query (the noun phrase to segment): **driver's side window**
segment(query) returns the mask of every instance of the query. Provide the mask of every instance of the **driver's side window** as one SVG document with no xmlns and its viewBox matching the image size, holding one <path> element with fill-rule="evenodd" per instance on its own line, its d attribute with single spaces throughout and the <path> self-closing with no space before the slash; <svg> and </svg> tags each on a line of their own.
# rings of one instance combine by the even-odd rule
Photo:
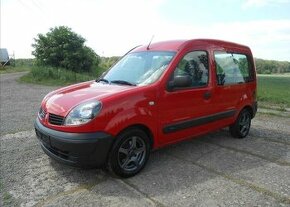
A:
<svg viewBox="0 0 290 207">
<path fill-rule="evenodd" d="M 179 63 L 174 72 L 174 77 L 179 76 L 189 76 L 191 80 L 191 84 L 192 83 L 190 87 L 199 87 L 206 86 L 208 82 L 209 74 L 209 68 L 208 57 L 207 52 L 203 51 L 194 51 L 186 54 Z"/>
</svg>

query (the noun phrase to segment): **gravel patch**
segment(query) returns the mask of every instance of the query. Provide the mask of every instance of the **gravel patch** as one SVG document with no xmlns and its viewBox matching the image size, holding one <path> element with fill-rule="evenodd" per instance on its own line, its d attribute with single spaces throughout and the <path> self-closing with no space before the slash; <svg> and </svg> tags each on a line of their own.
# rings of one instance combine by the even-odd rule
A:
<svg viewBox="0 0 290 207">
<path fill-rule="evenodd" d="M 9 133 L 13 133 L 25 130 L 29 130 L 33 124 L 41 102 L 42 98 L 48 93 L 58 87 L 52 87 L 30 84 L 26 84 L 18 83 L 17 80 L 28 72 L 21 72 L 23 73 L 0 74 L 0 98 L 1 102 L 0 109 L 0 119 L 1 123 L 0 128 L 0 136 Z"/>
<path fill-rule="evenodd" d="M 40 102 L 45 95 L 56 87 L 21 84 L 15 80 L 25 73 L 0 75 L 1 85 L 1 109 L 0 113 L 1 123 L 0 152 L 0 206 L 112 206 L 210 206 L 290 206 L 290 118 L 273 116 L 258 113 L 253 122 L 250 134 L 246 139 L 232 139 L 227 128 L 195 139 L 185 141 L 153 152 L 145 169 L 135 177 L 127 179 L 117 179 L 112 177 L 105 171 L 98 169 L 79 169 L 66 166 L 52 160 L 41 150 L 33 128 L 33 124 Z"/>
</svg>

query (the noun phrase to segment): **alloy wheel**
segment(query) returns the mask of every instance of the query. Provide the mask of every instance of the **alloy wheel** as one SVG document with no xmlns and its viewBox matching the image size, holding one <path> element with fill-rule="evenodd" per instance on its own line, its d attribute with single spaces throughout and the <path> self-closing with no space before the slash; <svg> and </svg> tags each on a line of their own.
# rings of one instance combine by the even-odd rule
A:
<svg viewBox="0 0 290 207">
<path fill-rule="evenodd" d="M 145 143 L 143 139 L 137 136 L 133 136 L 131 137 L 126 139 L 120 146 L 118 152 L 118 163 L 120 167 L 124 170 L 129 171 L 134 171 L 142 166 L 145 161 L 146 153 L 146 147 Z"/>
</svg>

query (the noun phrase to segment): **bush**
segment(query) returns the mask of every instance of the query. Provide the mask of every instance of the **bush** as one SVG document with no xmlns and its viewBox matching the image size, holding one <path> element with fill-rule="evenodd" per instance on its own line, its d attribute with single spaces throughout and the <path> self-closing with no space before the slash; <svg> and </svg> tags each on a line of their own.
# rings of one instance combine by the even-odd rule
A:
<svg viewBox="0 0 290 207">
<path fill-rule="evenodd" d="M 35 65 L 35 59 L 15 59 L 15 65 L 21 67 L 30 67 L 34 65 Z"/>
<path fill-rule="evenodd" d="M 85 39 L 79 35 L 75 33 L 69 28 L 64 26 L 59 27 L 51 28 L 49 32 L 44 35 L 42 34 L 38 34 L 38 37 L 34 39 L 35 43 L 31 46 L 35 48 L 32 53 L 36 58 L 36 60 L 39 65 L 65 68 L 76 72 L 80 72 L 84 71 L 89 72 L 93 71 L 93 69 L 97 67 L 100 61 L 100 57 L 90 48 L 84 45 Z"/>
</svg>

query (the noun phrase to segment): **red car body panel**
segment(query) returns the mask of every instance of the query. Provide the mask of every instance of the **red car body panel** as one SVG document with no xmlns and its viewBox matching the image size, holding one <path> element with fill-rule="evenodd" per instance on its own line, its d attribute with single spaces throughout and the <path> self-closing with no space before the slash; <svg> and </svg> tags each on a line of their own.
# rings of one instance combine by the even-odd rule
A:
<svg viewBox="0 0 290 207">
<path fill-rule="evenodd" d="M 175 51 L 176 54 L 167 69 L 159 79 L 155 83 L 144 86 L 126 86 L 97 83 L 93 81 L 78 84 L 66 87 L 55 91 L 47 95 L 40 106 L 47 112 L 46 118 L 39 121 L 46 127 L 57 131 L 75 133 L 105 132 L 115 137 L 126 128 L 137 125 L 146 128 L 152 136 L 153 140 L 153 148 L 158 148 L 176 142 L 228 126 L 235 121 L 240 111 L 246 107 L 252 107 L 256 99 L 256 81 L 240 84 L 221 86 L 217 85 L 216 71 L 214 59 L 214 51 L 232 51 L 239 53 L 246 54 L 250 61 L 255 71 L 254 62 L 250 49 L 246 46 L 218 40 L 197 39 L 187 41 L 181 40 L 156 43 L 149 46 L 150 51 Z M 167 91 L 167 84 L 170 76 L 177 66 L 179 62 L 188 52 L 198 50 L 207 51 L 209 63 L 209 76 L 208 85 L 204 87 L 172 91 Z M 75 126 L 54 125 L 49 123 L 47 117 L 49 113 L 55 114 L 66 117 L 71 110 L 79 104 L 89 100 L 97 100 L 102 102 L 102 109 L 99 115 L 85 125 Z M 228 117 L 193 127 L 175 131 L 170 125 L 176 123 L 180 123 L 189 120 L 211 116 L 222 116 L 220 112 L 232 113 L 233 115 Z M 148 50 L 147 46 L 135 48 L 131 53 Z M 167 134 L 166 130 L 173 130 Z M 207 94 L 210 98 L 204 98 Z"/>
</svg>

